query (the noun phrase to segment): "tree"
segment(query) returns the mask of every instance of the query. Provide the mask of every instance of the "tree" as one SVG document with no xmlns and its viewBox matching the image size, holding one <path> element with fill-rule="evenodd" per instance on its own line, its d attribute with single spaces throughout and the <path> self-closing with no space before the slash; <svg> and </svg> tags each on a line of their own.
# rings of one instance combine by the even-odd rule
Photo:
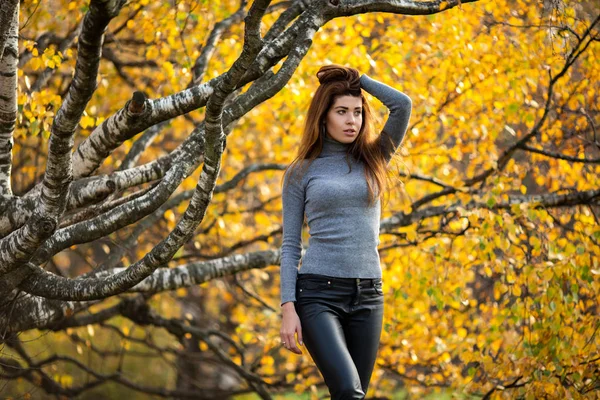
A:
<svg viewBox="0 0 600 400">
<path fill-rule="evenodd" d="M 388 290 L 385 332 L 373 389 L 387 395 L 402 385 L 416 391 L 439 387 L 462 387 L 487 398 L 515 392 L 536 397 L 557 391 L 583 396 L 598 388 L 597 310 L 598 298 L 598 199 L 597 80 L 598 19 L 591 4 L 550 3 L 543 8 L 521 1 L 514 10 L 502 2 L 489 6 L 457 1 L 407 2 L 344 2 L 335 0 L 216 5 L 199 2 L 126 4 L 122 1 L 61 2 L 23 6 L 6 1 L 2 4 L 0 40 L 0 206 L 0 325 L 3 344 L 2 377 L 16 382 L 20 378 L 50 394 L 81 396 L 108 382 L 161 397 L 208 398 L 252 391 L 267 399 L 280 389 L 315 390 L 320 380 L 308 360 L 298 364 L 278 346 L 274 305 L 280 224 L 275 206 L 278 175 L 294 151 L 288 130 L 298 129 L 299 111 L 289 105 L 305 102 L 310 89 L 304 82 L 312 73 L 302 62 L 316 64 L 329 55 L 338 62 L 362 56 L 362 67 L 399 80 L 416 105 L 406 145 L 401 150 L 406 164 L 394 166 L 405 182 L 384 213 L 380 251 Z M 131 375 L 142 362 L 129 359 L 151 355 L 178 375 L 152 384 Z M 35 357 L 41 339 L 30 342 L 40 332 L 53 332 L 52 343 L 72 342 L 76 350 Z M 108 371 L 86 356 L 114 360 Z M 110 338 L 118 338 L 117 346 L 99 346 Z M 284 104 L 274 116 L 269 106 Z"/>
</svg>

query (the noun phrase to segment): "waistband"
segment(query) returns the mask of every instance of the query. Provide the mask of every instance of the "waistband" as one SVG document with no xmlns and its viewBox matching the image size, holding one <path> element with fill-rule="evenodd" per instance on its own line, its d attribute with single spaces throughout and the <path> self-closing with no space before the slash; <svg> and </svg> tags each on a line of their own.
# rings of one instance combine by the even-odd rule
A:
<svg viewBox="0 0 600 400">
<path fill-rule="evenodd" d="M 318 274 L 303 274 L 299 273 L 297 276 L 298 281 L 310 280 L 311 281 L 326 282 L 338 285 L 353 287 L 359 286 L 364 287 L 373 287 L 377 284 L 382 282 L 382 278 L 350 278 L 334 277 Z"/>
</svg>

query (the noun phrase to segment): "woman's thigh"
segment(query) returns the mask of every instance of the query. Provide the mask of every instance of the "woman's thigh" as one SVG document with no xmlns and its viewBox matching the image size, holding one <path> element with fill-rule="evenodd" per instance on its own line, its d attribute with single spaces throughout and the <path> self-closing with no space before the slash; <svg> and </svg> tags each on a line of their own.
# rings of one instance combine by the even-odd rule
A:
<svg viewBox="0 0 600 400">
<path fill-rule="evenodd" d="M 361 378 L 347 346 L 343 326 L 335 310 L 328 309 L 326 304 L 313 302 L 305 305 L 297 304 L 298 314 L 301 322 L 303 338 L 306 347 L 323 377 L 333 399 L 362 399 L 365 394 L 362 389 Z"/>
<path fill-rule="evenodd" d="M 344 334 L 349 352 L 356 366 L 360 378 L 363 391 L 367 392 L 370 380 L 376 360 L 381 336 L 383 317 L 383 292 L 380 282 L 375 287 L 365 288 L 361 290 L 360 301 L 360 305 L 354 306 L 344 327 Z"/>
</svg>

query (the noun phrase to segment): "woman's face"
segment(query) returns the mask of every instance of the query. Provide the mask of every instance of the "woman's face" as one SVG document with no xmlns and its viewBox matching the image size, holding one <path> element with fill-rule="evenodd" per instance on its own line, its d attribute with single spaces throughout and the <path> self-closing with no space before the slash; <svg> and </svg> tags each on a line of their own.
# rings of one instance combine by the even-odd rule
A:
<svg viewBox="0 0 600 400">
<path fill-rule="evenodd" d="M 325 123 L 327 136 L 341 143 L 352 143 L 356 138 L 362 126 L 362 98 L 349 95 L 344 95 L 336 98 L 333 104 L 326 114 Z"/>
</svg>

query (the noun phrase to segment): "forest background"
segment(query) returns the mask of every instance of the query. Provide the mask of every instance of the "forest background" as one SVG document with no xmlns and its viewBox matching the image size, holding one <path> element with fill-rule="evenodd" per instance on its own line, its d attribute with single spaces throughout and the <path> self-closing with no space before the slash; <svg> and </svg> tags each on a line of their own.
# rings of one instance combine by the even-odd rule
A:
<svg viewBox="0 0 600 400">
<path fill-rule="evenodd" d="M 317 398 L 325 388 L 308 354 L 295 355 L 280 347 L 279 276 L 282 171 L 295 155 L 319 66 L 334 63 L 348 65 L 408 94 L 414 103 L 407 136 L 389 172 L 393 183 L 382 214 L 380 251 L 385 293 L 384 332 L 368 398 L 599 398 L 600 210 L 599 13 L 596 1 L 531 0 L 398 2 L 292 1 L 246 3 L 237 1 L 29 1 L 3 0 L 0 15 L 0 392 L 2 398 L 146 399 L 151 398 Z M 381 128 L 387 109 L 371 96 Z"/>
</svg>

